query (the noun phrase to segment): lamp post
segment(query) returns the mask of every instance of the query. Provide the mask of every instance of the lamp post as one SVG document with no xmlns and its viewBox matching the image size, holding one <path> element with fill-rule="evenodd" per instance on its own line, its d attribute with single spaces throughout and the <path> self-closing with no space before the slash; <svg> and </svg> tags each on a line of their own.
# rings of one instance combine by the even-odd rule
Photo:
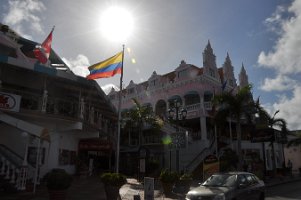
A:
<svg viewBox="0 0 301 200">
<path fill-rule="evenodd" d="M 180 136 L 178 124 L 180 120 L 182 120 L 186 119 L 187 111 L 184 107 L 183 109 L 181 102 L 180 102 L 176 99 L 175 101 L 174 99 L 174 104 L 172 105 L 168 111 L 169 115 L 169 119 L 171 120 L 175 117 L 176 133 L 175 137 L 173 137 L 172 145 L 174 145 L 176 149 L 176 169 L 178 173 L 179 171 L 179 149 L 181 146 L 181 136 Z M 170 161 L 171 163 L 171 158 Z M 170 155 L 171 157 L 171 154 Z"/>
</svg>

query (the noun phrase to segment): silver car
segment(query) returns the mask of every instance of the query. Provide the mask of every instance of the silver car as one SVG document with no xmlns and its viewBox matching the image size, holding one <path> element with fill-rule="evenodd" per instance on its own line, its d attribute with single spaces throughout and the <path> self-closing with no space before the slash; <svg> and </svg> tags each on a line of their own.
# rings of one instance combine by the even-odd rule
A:
<svg viewBox="0 0 301 200">
<path fill-rule="evenodd" d="M 245 172 L 229 172 L 225 173 L 216 173 L 211 176 L 204 182 L 199 186 L 189 191 L 186 195 L 186 200 L 264 200 L 265 196 L 265 186 L 263 181 L 258 178 L 258 177 L 251 173 Z"/>
</svg>

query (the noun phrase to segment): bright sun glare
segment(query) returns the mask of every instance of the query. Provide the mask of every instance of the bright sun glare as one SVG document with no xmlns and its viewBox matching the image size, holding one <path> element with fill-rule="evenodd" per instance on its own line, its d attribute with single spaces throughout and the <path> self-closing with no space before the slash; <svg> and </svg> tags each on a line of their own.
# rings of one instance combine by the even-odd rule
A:
<svg viewBox="0 0 301 200">
<path fill-rule="evenodd" d="M 112 7 L 107 10 L 101 15 L 101 26 L 102 34 L 108 39 L 112 41 L 119 41 L 124 42 L 128 37 L 131 33 L 133 29 L 133 18 L 131 14 L 126 10 L 122 8 L 118 7 Z"/>
</svg>

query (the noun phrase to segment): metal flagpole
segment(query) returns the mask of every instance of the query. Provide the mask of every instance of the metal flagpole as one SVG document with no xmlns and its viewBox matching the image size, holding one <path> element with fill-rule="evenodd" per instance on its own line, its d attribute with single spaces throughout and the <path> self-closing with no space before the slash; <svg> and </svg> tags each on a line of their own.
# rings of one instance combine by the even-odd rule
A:
<svg viewBox="0 0 301 200">
<path fill-rule="evenodd" d="M 122 61 L 121 71 L 120 82 L 120 89 L 119 96 L 118 113 L 118 129 L 117 140 L 116 157 L 116 173 L 119 173 L 119 161 L 120 145 L 120 136 L 121 120 L 121 107 L 122 91 L 122 87 L 123 71 L 124 54 L 124 49 L 125 45 L 123 43 L 122 48 L 123 46 Z"/>
</svg>

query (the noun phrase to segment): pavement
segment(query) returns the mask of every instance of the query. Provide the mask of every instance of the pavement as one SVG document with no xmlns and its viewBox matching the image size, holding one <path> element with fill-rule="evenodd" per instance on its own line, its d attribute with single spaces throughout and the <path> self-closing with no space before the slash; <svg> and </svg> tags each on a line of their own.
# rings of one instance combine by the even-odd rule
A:
<svg viewBox="0 0 301 200">
<path fill-rule="evenodd" d="M 104 186 L 99 177 L 100 176 L 91 176 L 86 178 L 74 177 L 72 185 L 68 190 L 67 195 L 67 200 L 107 200 L 105 193 Z M 119 190 L 121 200 L 144 200 L 144 187 L 142 183 L 133 178 L 128 178 L 126 184 Z M 49 200 L 48 192 L 45 184 L 42 184 L 37 187 L 35 195 L 31 192 L 22 192 L 11 194 L 6 194 L 0 193 L 0 200 Z M 287 182 L 300 181 L 301 177 L 297 174 L 292 176 L 277 176 L 273 178 L 267 178 L 265 181 L 266 187 L 270 187 L 275 185 L 287 183 Z M 158 180 L 155 180 L 154 200 L 165 200 L 184 199 L 184 197 L 180 195 L 175 194 L 171 197 L 166 197 L 163 192 Z M 195 184 L 198 182 L 196 180 Z"/>
</svg>

